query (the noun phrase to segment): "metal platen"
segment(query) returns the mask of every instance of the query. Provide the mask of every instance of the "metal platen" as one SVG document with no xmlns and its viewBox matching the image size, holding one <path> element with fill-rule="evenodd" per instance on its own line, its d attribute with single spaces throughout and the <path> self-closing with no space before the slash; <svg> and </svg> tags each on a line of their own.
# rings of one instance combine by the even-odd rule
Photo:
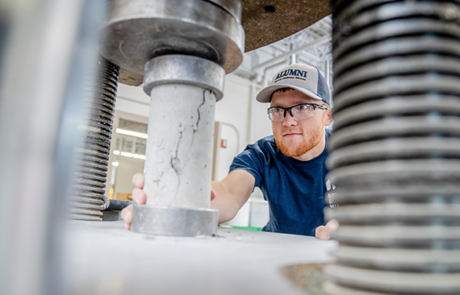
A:
<svg viewBox="0 0 460 295">
<path fill-rule="evenodd" d="M 209 2 L 200 0 L 185 1 L 179 0 L 150 1 L 140 0 L 129 1 L 123 0 L 116 0 L 112 3 L 107 22 L 102 30 L 102 44 L 101 53 L 108 59 L 115 62 L 123 68 L 138 74 L 143 74 L 145 64 L 150 60 L 158 56 L 170 54 L 183 54 L 201 57 L 212 61 L 222 66 L 228 74 L 233 71 L 242 63 L 242 53 L 244 49 L 244 30 L 236 18 L 221 7 Z M 238 10 L 239 5 L 234 10 Z"/>
</svg>

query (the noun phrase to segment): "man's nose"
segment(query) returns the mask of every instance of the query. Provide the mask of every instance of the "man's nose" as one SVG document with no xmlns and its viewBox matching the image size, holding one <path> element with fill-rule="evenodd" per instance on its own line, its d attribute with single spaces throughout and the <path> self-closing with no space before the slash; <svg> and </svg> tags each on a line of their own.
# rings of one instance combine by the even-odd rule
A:
<svg viewBox="0 0 460 295">
<path fill-rule="evenodd" d="M 285 126 L 292 126 L 297 124 L 297 122 L 294 118 L 289 110 L 285 110 L 285 114 L 283 124 Z"/>
</svg>

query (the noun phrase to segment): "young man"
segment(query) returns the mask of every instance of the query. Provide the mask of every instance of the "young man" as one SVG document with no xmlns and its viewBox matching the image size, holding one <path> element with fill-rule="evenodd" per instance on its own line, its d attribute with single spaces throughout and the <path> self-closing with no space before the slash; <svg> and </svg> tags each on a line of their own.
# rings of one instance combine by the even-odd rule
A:
<svg viewBox="0 0 460 295">
<path fill-rule="evenodd" d="M 256 186 L 260 188 L 269 204 L 270 216 L 268 224 L 264 227 L 264 231 L 315 236 L 321 239 L 329 239 L 329 234 L 338 227 L 337 221 L 331 221 L 324 226 L 323 210 L 325 206 L 324 196 L 326 192 L 325 178 L 327 171 L 325 164 L 329 134 L 324 128 L 332 123 L 332 113 L 330 107 L 330 98 L 326 81 L 316 68 L 300 64 L 293 64 L 277 73 L 269 86 L 263 89 L 256 98 L 259 102 L 269 103 L 268 116 L 272 122 L 273 136 L 266 137 L 249 146 L 234 159 L 227 177 L 221 181 L 212 183 L 211 200 L 211 208 L 219 209 L 219 223 L 231 220 L 248 199 Z M 133 190 L 133 200 L 139 203 L 145 203 L 146 197 L 142 189 L 144 180 L 142 174 L 136 174 L 132 182 L 138 187 Z M 128 229 L 132 219 L 132 209 L 128 208 L 121 212 Z"/>
</svg>

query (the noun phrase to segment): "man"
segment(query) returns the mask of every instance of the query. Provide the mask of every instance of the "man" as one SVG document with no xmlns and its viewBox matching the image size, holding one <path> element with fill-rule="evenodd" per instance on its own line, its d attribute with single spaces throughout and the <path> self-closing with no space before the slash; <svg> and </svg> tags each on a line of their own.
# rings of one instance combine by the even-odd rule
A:
<svg viewBox="0 0 460 295">
<path fill-rule="evenodd" d="M 272 122 L 273 136 L 266 137 L 249 146 L 234 159 L 227 177 L 221 181 L 212 183 L 211 198 L 211 208 L 219 209 L 219 223 L 231 220 L 248 199 L 256 186 L 260 188 L 269 204 L 270 216 L 268 224 L 264 227 L 264 231 L 315 236 L 321 239 L 329 239 L 329 234 L 338 227 L 337 221 L 331 221 L 324 226 L 323 209 L 325 205 L 324 196 L 326 192 L 325 176 L 327 172 L 325 161 L 327 154 L 326 147 L 330 133 L 324 129 L 332 123 L 329 92 L 325 79 L 315 67 L 299 64 L 293 64 L 277 73 L 269 86 L 260 91 L 256 98 L 259 102 L 269 103 L 268 116 Z M 133 191 L 133 200 L 138 203 L 145 203 L 146 197 L 142 190 L 144 179 L 142 174 L 136 174 L 133 178 L 133 183 L 137 186 Z M 132 219 L 132 208 L 129 207 L 121 212 L 128 230 Z"/>
</svg>

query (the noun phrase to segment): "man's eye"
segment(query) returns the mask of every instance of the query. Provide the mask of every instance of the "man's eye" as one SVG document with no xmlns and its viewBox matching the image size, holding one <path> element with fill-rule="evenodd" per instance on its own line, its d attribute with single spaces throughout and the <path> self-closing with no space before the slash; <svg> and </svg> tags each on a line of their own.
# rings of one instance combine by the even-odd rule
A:
<svg viewBox="0 0 460 295">
<path fill-rule="evenodd" d="M 276 112 L 280 112 L 284 110 L 281 108 L 276 108 L 276 106 L 273 110 Z"/>
<path fill-rule="evenodd" d="M 308 108 L 310 106 L 306 105 L 300 105 L 299 108 L 300 110 L 304 110 Z"/>
</svg>

